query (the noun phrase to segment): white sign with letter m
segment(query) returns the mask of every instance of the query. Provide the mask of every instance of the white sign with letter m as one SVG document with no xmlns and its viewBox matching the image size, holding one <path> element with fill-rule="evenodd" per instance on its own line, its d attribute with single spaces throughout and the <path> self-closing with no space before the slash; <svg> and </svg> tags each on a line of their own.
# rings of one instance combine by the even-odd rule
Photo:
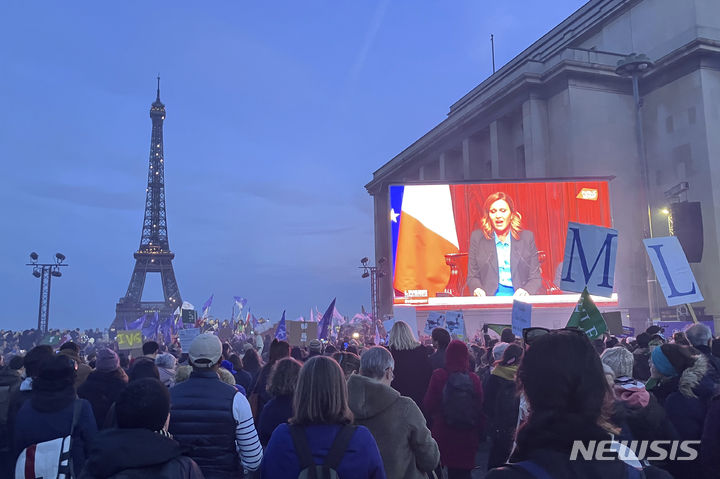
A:
<svg viewBox="0 0 720 479">
<path fill-rule="evenodd" d="M 618 231 L 614 229 L 591 225 L 569 222 L 565 248 L 560 288 L 565 291 L 582 293 L 586 286 L 591 295 L 610 297 L 613 291 L 615 264 L 616 260 Z"/>
</svg>

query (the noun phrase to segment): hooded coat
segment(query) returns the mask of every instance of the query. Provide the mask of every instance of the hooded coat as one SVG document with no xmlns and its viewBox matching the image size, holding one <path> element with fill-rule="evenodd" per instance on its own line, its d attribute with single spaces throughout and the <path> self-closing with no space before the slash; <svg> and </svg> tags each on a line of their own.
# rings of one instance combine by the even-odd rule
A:
<svg viewBox="0 0 720 479">
<path fill-rule="evenodd" d="M 473 382 L 477 401 L 476 407 L 478 411 L 482 411 L 483 401 L 483 392 L 481 382 L 477 375 L 469 371 L 469 353 L 466 345 L 458 340 L 452 340 L 447 349 L 445 368 L 435 370 L 432 375 L 428 389 L 423 402 L 423 410 L 432 420 L 432 436 L 437 441 L 440 451 L 441 463 L 449 468 L 469 470 L 475 466 L 475 455 L 479 446 L 484 424 L 472 429 L 456 429 L 447 425 L 443 415 L 443 391 L 450 375 L 455 372 L 467 373 Z"/>
<path fill-rule="evenodd" d="M 98 434 L 90 447 L 88 457 L 79 479 L 95 479 L 106 478 L 110 479 L 155 478 L 201 479 L 204 477 L 198 465 L 190 458 L 182 455 L 183 450 L 177 441 L 146 429 L 109 429 Z"/>
<path fill-rule="evenodd" d="M 375 438 L 381 455 L 387 477 L 402 479 L 422 479 L 439 464 L 440 456 L 438 446 L 425 424 L 425 417 L 412 399 L 401 395 L 395 389 L 363 376 L 355 374 L 348 379 L 349 406 L 354 416 L 356 424 L 367 427 Z"/>
<path fill-rule="evenodd" d="M 127 380 L 121 370 L 117 369 L 109 372 L 93 371 L 82 385 L 78 389 L 77 393 L 80 398 L 86 399 L 90 402 L 96 421 L 98 429 L 102 428 L 111 405 L 119 398 L 120 394 L 125 388 L 127 384 Z"/>
<path fill-rule="evenodd" d="M 660 403 L 664 406 L 668 418 L 677 431 L 679 440 L 701 440 L 708 407 L 714 392 L 715 386 L 711 378 L 708 374 L 708 362 L 704 355 L 697 355 L 693 365 L 687 368 L 678 376 L 663 379 L 652 391 Z M 700 460 L 693 461 L 669 462 L 667 469 L 677 479 L 702 477 Z"/>
<path fill-rule="evenodd" d="M 515 380 L 518 366 L 505 366 L 497 365 L 491 373 L 487 383 L 483 407 L 488 420 L 488 435 L 491 440 L 490 450 L 488 456 L 488 469 L 499 466 L 507 462 L 511 452 L 518 418 L 520 400 L 516 390 Z"/>
</svg>

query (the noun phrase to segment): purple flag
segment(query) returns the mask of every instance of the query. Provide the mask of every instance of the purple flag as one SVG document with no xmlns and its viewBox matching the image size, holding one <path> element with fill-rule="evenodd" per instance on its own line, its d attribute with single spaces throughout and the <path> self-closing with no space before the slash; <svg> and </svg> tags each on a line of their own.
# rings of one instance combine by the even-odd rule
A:
<svg viewBox="0 0 720 479">
<path fill-rule="evenodd" d="M 332 322 L 332 318 L 335 307 L 336 298 L 334 298 L 320 321 L 319 328 L 319 332 L 318 339 L 328 339 L 329 328 L 331 327 Z"/>
<path fill-rule="evenodd" d="M 279 323 L 276 331 L 275 338 L 279 340 L 287 340 L 286 324 L 285 315 L 285 311 L 283 311 L 282 317 Z"/>
<path fill-rule="evenodd" d="M 144 315 L 129 324 L 125 320 L 125 329 L 128 330 L 137 330 L 141 329 L 146 318 L 146 314 L 144 314 Z"/>
</svg>

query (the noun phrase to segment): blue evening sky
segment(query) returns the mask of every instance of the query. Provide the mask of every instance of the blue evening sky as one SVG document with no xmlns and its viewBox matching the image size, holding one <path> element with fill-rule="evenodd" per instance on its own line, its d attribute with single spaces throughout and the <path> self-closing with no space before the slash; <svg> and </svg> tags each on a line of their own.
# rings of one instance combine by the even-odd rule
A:
<svg viewBox="0 0 720 479">
<path fill-rule="evenodd" d="M 25 329 L 37 325 L 39 281 L 30 274 L 28 253 L 38 251 L 41 261 L 51 261 L 56 251 L 64 253 L 70 266 L 52 284 L 50 327 L 108 327 L 114 316 L 115 304 L 127 289 L 141 232 L 150 141 L 149 107 L 155 96 L 155 75 L 162 76 L 161 97 L 168 111 L 164 129 L 168 228 L 176 276 L 183 299 L 199 307 L 213 292 L 216 296 L 210 314 L 223 318 L 230 316 L 233 295 L 245 296 L 254 315 L 277 319 L 285 308 L 289 319 L 307 314 L 311 305 L 323 310 L 336 295 L 338 311 L 349 316 L 370 305 L 368 280 L 360 278 L 359 258 L 374 256 L 372 199 L 364 189 L 373 172 L 445 118 L 450 105 L 491 74 L 489 35 L 495 33 L 498 68 L 585 3 L 581 0 L 512 0 L 392 1 L 384 0 L 328 1 L 269 2 L 96 2 L 0 2 L 0 159 L 2 165 L 0 259 L 0 328 Z"/>
</svg>

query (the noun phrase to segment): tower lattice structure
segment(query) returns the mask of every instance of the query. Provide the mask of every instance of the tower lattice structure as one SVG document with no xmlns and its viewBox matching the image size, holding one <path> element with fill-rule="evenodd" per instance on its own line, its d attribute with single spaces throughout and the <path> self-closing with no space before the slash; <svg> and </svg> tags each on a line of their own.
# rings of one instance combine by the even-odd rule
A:
<svg viewBox="0 0 720 479">
<path fill-rule="evenodd" d="M 161 318 L 169 317 L 182 303 L 172 264 L 175 255 L 170 251 L 168 239 L 164 177 L 163 122 L 166 116 L 165 106 L 160 99 L 160 80 L 158 76 L 157 98 L 151 105 L 150 113 L 152 129 L 148 176 L 143 224 L 139 249 L 134 253 L 135 265 L 126 294 L 119 301 L 116 306 L 116 314 L 113 326 L 118 329 L 124 329 L 126 321 L 130 323 L 146 313 L 158 311 Z M 147 273 L 160 273 L 164 299 L 164 302 L 143 302 L 142 298 Z"/>
</svg>

